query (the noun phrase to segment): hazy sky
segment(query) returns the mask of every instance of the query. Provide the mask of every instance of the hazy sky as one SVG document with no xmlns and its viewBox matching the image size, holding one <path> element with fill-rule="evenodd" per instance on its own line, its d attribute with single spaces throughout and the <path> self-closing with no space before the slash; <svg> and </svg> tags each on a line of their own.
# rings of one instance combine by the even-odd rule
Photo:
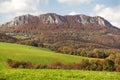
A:
<svg viewBox="0 0 120 80">
<path fill-rule="evenodd" d="M 45 13 L 56 13 L 62 15 L 66 15 L 83 14 L 93 16 L 101 16 L 108 20 L 109 21 L 114 25 L 120 28 L 120 0 L 0 0 L 0 23 L 3 23 L 13 19 L 14 17 L 19 15 L 28 14 L 39 15 Z"/>
</svg>

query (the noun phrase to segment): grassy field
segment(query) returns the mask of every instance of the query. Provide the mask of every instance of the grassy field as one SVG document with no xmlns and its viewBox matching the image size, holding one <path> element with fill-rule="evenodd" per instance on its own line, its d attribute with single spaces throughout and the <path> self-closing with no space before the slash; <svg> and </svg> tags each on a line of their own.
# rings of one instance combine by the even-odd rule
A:
<svg viewBox="0 0 120 80">
<path fill-rule="evenodd" d="M 32 70 L 26 69 L 8 69 L 0 71 L 0 80 L 120 80 L 120 73 L 114 72 L 106 72 L 92 71 L 72 70 L 57 70 L 43 69 L 39 69 L 35 70 L 33 68 Z"/>
<path fill-rule="evenodd" d="M 82 59 L 84 59 L 87 57 L 74 56 L 65 54 L 61 54 L 51 51 L 47 49 L 34 47 L 30 46 L 20 45 L 16 44 L 4 43 L 0 42 L 0 69 L 6 68 L 6 65 L 5 67 L 4 62 L 8 59 L 18 60 L 23 61 L 29 61 L 33 63 L 38 63 L 45 64 L 56 61 L 58 62 L 67 63 L 74 62 L 78 62 Z"/>
<path fill-rule="evenodd" d="M 64 63 L 77 62 L 81 60 L 82 59 L 86 59 L 86 57 L 76 56 L 69 55 L 56 53 L 47 49 L 42 48 L 38 48 L 29 46 L 15 44 L 5 43 L 0 42 L 0 80 L 120 80 L 120 73 L 118 72 L 109 72 L 95 71 L 91 71 L 73 70 L 66 70 L 44 69 L 11 69 L 9 68 L 4 64 L 7 59 L 10 59 L 24 61 L 29 61 L 35 63 L 41 63 L 45 64 L 49 63 L 53 61 L 64 62 Z"/>
</svg>

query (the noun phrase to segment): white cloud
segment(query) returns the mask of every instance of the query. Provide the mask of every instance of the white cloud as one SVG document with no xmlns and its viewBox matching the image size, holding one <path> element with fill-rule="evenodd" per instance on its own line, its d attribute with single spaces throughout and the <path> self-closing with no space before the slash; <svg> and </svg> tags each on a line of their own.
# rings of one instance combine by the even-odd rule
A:
<svg viewBox="0 0 120 80">
<path fill-rule="evenodd" d="M 111 7 L 107 7 L 103 5 L 98 4 L 94 7 L 94 11 L 96 15 L 101 16 L 108 20 L 109 21 L 115 26 L 116 26 L 120 28 L 120 4 L 119 6 Z"/>
<path fill-rule="evenodd" d="M 74 11 L 73 11 L 69 13 L 69 15 L 73 15 L 80 14 Z"/>
<path fill-rule="evenodd" d="M 37 10 L 38 4 L 40 0 L 7 0 L 0 3 L 0 13 L 9 13 L 22 12 L 34 12 L 38 10 L 38 8 Z"/>
<path fill-rule="evenodd" d="M 14 17 L 25 14 L 40 15 L 38 14 L 43 13 L 40 9 L 40 4 L 44 4 L 47 5 L 49 0 L 2 0 L 4 1 L 0 1 L 0 14 L 4 15 L 3 19 L 4 18 L 5 19 L 1 20 L 0 19 L 1 23 L 3 23 L 14 18 Z"/>
<path fill-rule="evenodd" d="M 105 8 L 105 7 L 106 6 L 97 4 L 94 8 L 94 11 L 99 11 Z"/>
<path fill-rule="evenodd" d="M 58 2 L 68 4 L 75 4 L 88 3 L 92 1 L 93 0 L 58 0 Z"/>
</svg>

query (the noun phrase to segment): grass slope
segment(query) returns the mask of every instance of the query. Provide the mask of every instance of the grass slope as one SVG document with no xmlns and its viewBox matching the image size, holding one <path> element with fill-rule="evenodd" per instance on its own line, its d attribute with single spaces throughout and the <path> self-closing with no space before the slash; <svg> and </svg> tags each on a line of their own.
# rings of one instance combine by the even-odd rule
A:
<svg viewBox="0 0 120 80">
<path fill-rule="evenodd" d="M 21 45 L 17 44 L 4 43 L 0 42 L 0 69 L 6 68 L 4 64 L 4 63 L 7 59 L 20 60 L 25 61 L 29 61 L 35 63 L 41 63 L 46 64 L 54 61 L 66 63 L 75 62 L 77 62 L 84 58 L 87 58 L 85 57 L 75 56 L 64 54 L 59 54 L 54 52 L 47 49 L 42 48 L 38 48 L 30 46 Z"/>
<path fill-rule="evenodd" d="M 4 63 L 8 58 L 18 60 L 26 61 L 30 61 L 34 63 L 48 63 L 52 61 L 57 61 L 67 63 L 71 62 L 75 62 L 79 61 L 84 58 L 87 58 L 85 57 L 75 56 L 63 54 L 59 54 L 51 51 L 47 49 L 41 48 L 37 48 L 29 46 L 20 45 L 16 44 L 4 43 L 0 42 L 0 80 L 120 80 L 120 73 L 116 72 L 109 72 L 91 71 L 73 70 L 61 70 L 41 69 L 10 69 L 4 65 Z"/>
<path fill-rule="evenodd" d="M 12 69 L 8 70 L 4 70 L 0 71 L 0 79 L 3 80 L 120 80 L 120 73 L 114 72 L 106 72 L 92 71 L 72 70 L 58 70 L 42 69 L 36 69 L 38 70 L 31 69 L 33 70 L 25 69 Z"/>
</svg>

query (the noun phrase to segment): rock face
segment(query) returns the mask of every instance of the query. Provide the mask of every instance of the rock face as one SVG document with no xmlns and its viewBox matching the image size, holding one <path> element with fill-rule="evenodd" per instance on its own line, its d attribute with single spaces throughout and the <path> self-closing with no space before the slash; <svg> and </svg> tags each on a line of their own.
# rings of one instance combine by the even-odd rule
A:
<svg viewBox="0 0 120 80">
<path fill-rule="evenodd" d="M 12 25 L 19 25 L 28 24 L 29 19 L 32 18 L 32 15 L 27 14 L 29 15 L 18 16 L 20 17 L 15 17 L 13 21 L 12 20 Z"/>
<path fill-rule="evenodd" d="M 93 23 L 106 26 L 104 23 L 105 23 L 104 19 L 103 19 L 100 17 L 91 17 L 83 15 L 81 15 L 80 14 L 79 19 L 78 21 L 83 24 L 88 24 Z"/>
<path fill-rule="evenodd" d="M 81 14 L 81 15 L 67 16 L 67 18 L 71 18 L 72 21 L 73 19 L 76 23 L 80 23 L 85 25 L 86 24 L 95 24 L 105 26 L 110 26 L 108 27 L 112 26 L 112 24 L 108 22 L 108 21 L 103 18 L 99 16 L 92 17 L 84 15 Z M 69 22 L 69 19 L 68 20 Z"/>
<path fill-rule="evenodd" d="M 31 20 L 35 20 L 33 19 L 38 17 L 34 16 L 33 16 L 29 14 L 25 15 L 24 15 L 16 17 L 11 21 L 3 25 L 7 26 L 6 25 L 9 27 L 22 25 L 31 23 L 33 21 Z M 36 19 L 35 22 L 37 21 Z"/>
<path fill-rule="evenodd" d="M 50 24 L 48 25 L 53 24 L 62 24 L 66 23 L 73 24 L 73 22 L 76 22 L 74 24 L 84 24 L 82 25 L 89 24 L 95 24 L 108 27 L 112 26 L 112 24 L 111 24 L 106 20 L 103 18 L 98 16 L 94 17 L 92 17 L 80 14 L 81 15 L 75 15 L 71 16 L 69 15 L 63 16 L 53 13 L 47 13 L 49 14 L 44 14 L 37 16 L 29 15 L 29 14 L 16 17 L 11 21 L 3 25 L 10 27 L 13 26 L 17 26 L 26 24 L 30 24 L 34 23 L 35 24 L 39 23 L 42 24 Z"/>
<path fill-rule="evenodd" d="M 39 16 L 40 21 L 42 21 L 42 23 L 46 23 L 55 24 L 61 24 L 67 22 L 65 18 L 64 17 L 53 13 L 54 14 L 50 13 L 47 13 L 49 14 L 44 14 Z"/>
</svg>

